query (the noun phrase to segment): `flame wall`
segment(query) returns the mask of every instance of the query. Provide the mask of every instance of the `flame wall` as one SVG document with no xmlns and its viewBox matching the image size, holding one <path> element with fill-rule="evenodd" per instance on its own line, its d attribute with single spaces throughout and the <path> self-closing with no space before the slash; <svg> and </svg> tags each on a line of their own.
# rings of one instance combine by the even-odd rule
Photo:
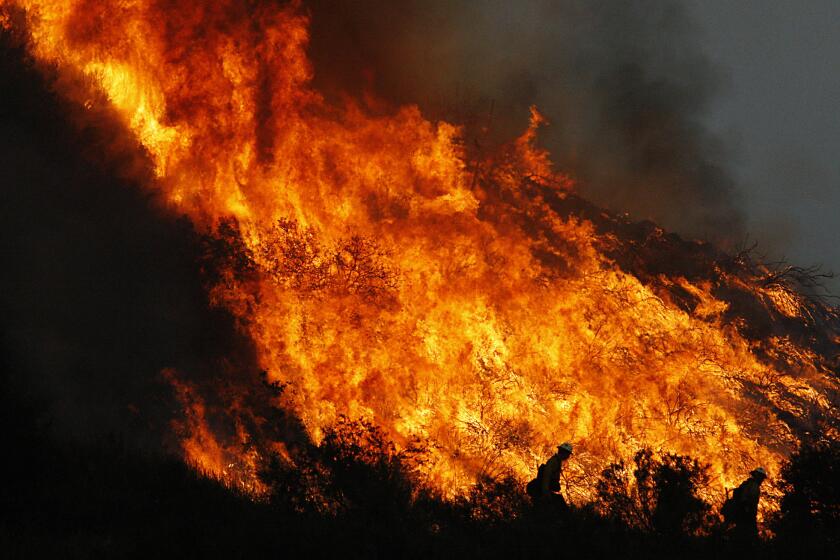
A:
<svg viewBox="0 0 840 560">
<path fill-rule="evenodd" d="M 526 132 L 492 157 L 468 158 L 461 128 L 447 122 L 430 122 L 412 105 L 389 111 L 375 99 L 329 104 L 309 85 L 314 71 L 306 58 L 307 16 L 300 3 L 149 0 L 5 0 L 7 24 L 28 28 L 30 51 L 42 65 L 55 65 L 63 77 L 56 87 L 88 107 L 104 103 L 113 107 L 153 160 L 157 188 L 202 231 L 216 234 L 225 223 L 240 233 L 250 270 L 244 275 L 231 266 L 213 289 L 213 300 L 233 312 L 253 341 L 270 380 L 284 383 L 281 405 L 297 414 L 314 440 L 341 415 L 371 419 L 401 446 L 420 438 L 431 450 L 425 474 L 430 485 L 451 496 L 482 475 L 511 472 L 523 479 L 563 440 L 577 445 L 569 476 L 580 493 L 592 491 L 588 483 L 608 461 L 628 457 L 643 445 L 694 455 L 711 463 L 718 485 L 731 485 L 759 463 L 773 471 L 798 442 L 797 428 L 815 411 L 830 417 L 838 389 L 815 354 L 796 347 L 796 362 L 768 358 L 764 342 L 752 340 L 726 315 L 731 303 L 717 296 L 713 283 L 660 274 L 657 284 L 691 295 L 698 304 L 689 309 L 617 264 L 609 252 L 623 241 L 596 228 L 591 220 L 558 211 L 556 202 L 569 198 L 574 182 L 553 170 L 546 154 L 534 145 L 541 118 L 535 109 Z M 245 457 L 248 428 L 241 424 L 234 435 L 223 438 L 208 426 L 205 407 L 176 372 L 167 373 L 186 409 L 184 451 L 189 458 L 219 473 Z M 785 315 L 800 316 L 800 302 L 788 292 L 768 290 L 765 299 Z M 744 398 L 744 386 L 768 387 L 762 400 Z M 228 407 L 242 408 L 242 395 L 226 395 Z"/>
</svg>

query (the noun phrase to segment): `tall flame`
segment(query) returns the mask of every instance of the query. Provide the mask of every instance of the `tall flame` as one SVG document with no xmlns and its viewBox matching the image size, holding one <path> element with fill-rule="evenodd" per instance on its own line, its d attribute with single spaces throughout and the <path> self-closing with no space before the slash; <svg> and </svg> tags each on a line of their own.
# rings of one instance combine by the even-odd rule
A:
<svg viewBox="0 0 840 560">
<path fill-rule="evenodd" d="M 166 199 L 204 231 L 213 232 L 226 220 L 233 220 L 256 270 L 249 276 L 231 272 L 213 290 L 213 300 L 233 311 L 251 337 L 270 380 L 284 383 L 283 405 L 297 414 L 315 441 L 342 415 L 372 421 L 400 446 L 417 437 L 429 444 L 428 483 L 448 495 L 460 492 L 479 476 L 511 472 L 523 479 L 563 439 L 577 444 L 569 472 L 586 480 L 611 460 L 628 457 L 643 445 L 694 455 L 710 462 L 719 487 L 732 484 L 759 463 L 773 471 L 799 440 L 790 418 L 805 419 L 812 408 L 829 415 L 838 388 L 816 356 L 799 350 L 798 360 L 784 363 L 785 351 L 768 357 L 766 344 L 781 348 L 790 341 L 755 342 L 726 317 L 730 303 L 717 295 L 711 282 L 661 275 L 656 282 L 695 299 L 690 309 L 616 263 L 609 250 L 620 242 L 587 219 L 562 214 L 555 203 L 569 197 L 574 182 L 553 170 L 547 154 L 535 146 L 537 128 L 545 122 L 535 109 L 527 132 L 480 166 L 468 164 L 461 127 L 427 120 L 414 105 L 380 115 L 351 100 L 331 105 L 309 85 L 314 72 L 306 56 L 308 20 L 299 2 L 132 0 L 14 0 L 26 19 L 31 52 L 40 61 L 83 78 L 88 106 L 106 98 L 148 153 Z M 242 452 L 236 441 L 218 441 L 204 423 L 204 410 L 185 384 L 177 384 L 178 394 L 190 413 L 183 449 L 188 457 L 219 473 Z M 795 296 L 768 288 L 765 299 L 787 316 L 800 316 Z M 769 387 L 765 403 L 744 397 L 746 386 Z"/>
</svg>

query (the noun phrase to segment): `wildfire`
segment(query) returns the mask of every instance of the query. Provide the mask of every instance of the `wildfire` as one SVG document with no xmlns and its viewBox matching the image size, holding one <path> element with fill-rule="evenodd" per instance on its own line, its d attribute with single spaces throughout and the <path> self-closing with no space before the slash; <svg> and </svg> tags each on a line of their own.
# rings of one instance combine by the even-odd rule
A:
<svg viewBox="0 0 840 560">
<path fill-rule="evenodd" d="M 764 287 L 727 269 L 701 279 L 679 272 L 642 275 L 619 262 L 627 241 L 586 217 L 560 208 L 575 201 L 573 180 L 553 170 L 547 154 L 536 146 L 537 129 L 545 120 L 533 109 L 527 132 L 479 165 L 471 165 L 459 126 L 427 120 L 414 105 L 381 115 L 352 100 L 333 106 L 309 85 L 314 71 L 306 57 L 308 16 L 299 2 L 100 0 L 19 0 L 0 2 L 9 11 L 0 22 L 25 20 L 30 51 L 41 64 L 55 66 L 74 82 L 61 91 L 83 105 L 110 104 L 147 152 L 167 201 L 207 234 L 234 231 L 248 273 L 231 264 L 211 291 L 214 302 L 230 310 L 253 341 L 269 380 L 285 386 L 277 404 L 295 413 L 315 442 L 343 415 L 373 422 L 399 446 L 420 439 L 430 451 L 424 466 L 427 483 L 445 495 L 457 495 L 480 476 L 512 473 L 524 480 L 561 440 L 576 442 L 569 469 L 579 498 L 594 490 L 590 482 L 609 461 L 630 457 L 642 446 L 689 454 L 711 464 L 718 494 L 760 463 L 773 472 L 817 416 L 835 421 L 838 384 L 824 356 L 782 335 L 751 337 L 749 324 L 731 314 L 733 285 L 764 303 L 763 313 L 791 321 L 803 319 L 804 298 L 780 285 Z M 183 449 L 187 458 L 221 475 L 231 465 L 255 462 L 245 423 L 230 437 L 214 433 L 206 418 L 211 412 L 176 372 L 167 372 L 185 409 Z M 240 396 L 220 396 L 230 409 L 243 410 Z"/>
</svg>

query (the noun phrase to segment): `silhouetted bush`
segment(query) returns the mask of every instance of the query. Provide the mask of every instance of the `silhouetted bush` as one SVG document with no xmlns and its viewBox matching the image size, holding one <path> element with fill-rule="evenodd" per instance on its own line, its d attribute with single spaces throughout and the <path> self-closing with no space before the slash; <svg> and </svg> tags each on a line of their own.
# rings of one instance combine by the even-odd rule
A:
<svg viewBox="0 0 840 560">
<path fill-rule="evenodd" d="M 522 492 L 522 482 L 510 475 L 499 480 L 486 477 L 478 480 L 469 493 L 458 501 L 458 505 L 465 511 L 471 520 L 489 526 L 498 526 L 507 524 L 521 516 L 530 505 L 530 499 Z"/>
<path fill-rule="evenodd" d="M 689 457 L 668 453 L 657 456 L 649 449 L 642 449 L 634 457 L 634 466 L 630 467 L 622 461 L 612 464 L 603 471 L 596 488 L 599 501 L 597 506 L 603 514 L 627 526 L 670 536 L 682 534 L 696 535 L 707 525 L 710 506 L 698 496 L 698 490 L 709 484 L 708 467 Z"/>
<path fill-rule="evenodd" d="M 780 509 L 772 524 L 782 547 L 813 557 L 836 554 L 840 546 L 840 445 L 835 441 L 821 440 L 803 445 L 782 468 L 780 485 L 785 493 L 781 501 Z"/>
<path fill-rule="evenodd" d="M 334 493 L 351 510 L 361 510 L 372 517 L 403 516 L 411 506 L 412 488 L 407 467 L 403 462 L 405 454 L 397 452 L 394 445 L 379 428 L 365 421 L 352 421 L 342 416 L 336 425 L 327 431 L 319 449 L 320 455 L 331 474 Z"/>
</svg>

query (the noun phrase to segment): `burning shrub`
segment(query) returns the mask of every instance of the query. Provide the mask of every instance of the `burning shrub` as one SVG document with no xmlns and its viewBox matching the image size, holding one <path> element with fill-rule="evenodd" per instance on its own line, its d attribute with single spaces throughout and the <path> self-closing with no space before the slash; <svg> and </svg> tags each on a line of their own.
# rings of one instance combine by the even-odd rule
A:
<svg viewBox="0 0 840 560">
<path fill-rule="evenodd" d="M 322 246 L 312 229 L 300 227 L 296 221 L 284 219 L 276 222 L 260 248 L 259 259 L 265 273 L 277 283 L 290 288 L 303 295 L 311 295 L 327 291 L 338 294 L 355 294 L 367 300 L 374 300 L 396 288 L 397 271 L 388 264 L 388 254 L 374 240 L 358 235 L 339 240 L 332 248 Z"/>
<path fill-rule="evenodd" d="M 295 220 L 279 220 L 275 224 L 260 247 L 259 256 L 263 269 L 269 277 L 277 283 L 303 293 L 311 293 L 322 289 L 327 285 L 328 266 L 321 247 L 311 229 L 299 227 Z"/>
<path fill-rule="evenodd" d="M 631 527 L 655 531 L 664 535 L 695 534 L 701 531 L 706 524 L 710 506 L 698 496 L 698 491 L 709 484 L 708 467 L 689 457 L 670 453 L 658 456 L 649 449 L 642 449 L 635 454 L 633 470 L 622 461 L 612 464 L 603 471 L 596 488 L 600 502 L 597 506 L 603 514 Z"/>
</svg>

